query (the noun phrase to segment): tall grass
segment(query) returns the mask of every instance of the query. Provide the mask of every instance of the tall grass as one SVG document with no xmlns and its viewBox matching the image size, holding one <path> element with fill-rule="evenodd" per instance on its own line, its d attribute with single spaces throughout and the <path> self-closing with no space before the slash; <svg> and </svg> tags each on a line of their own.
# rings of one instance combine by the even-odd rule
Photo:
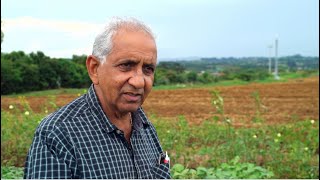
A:
<svg viewBox="0 0 320 180">
<path fill-rule="evenodd" d="M 190 168 L 195 168 L 199 166 L 210 167 L 218 167 L 220 164 L 228 162 L 239 155 L 241 162 L 249 162 L 263 167 L 273 172 L 276 178 L 319 178 L 319 148 L 319 127 L 318 120 L 307 120 L 285 125 L 263 126 L 256 128 L 235 128 L 231 127 L 227 124 L 220 123 L 209 119 L 198 125 L 189 125 L 186 119 L 180 116 L 169 121 L 153 116 L 152 119 L 158 131 L 159 137 L 164 149 L 168 150 L 171 155 L 172 164 L 180 163 Z"/>
</svg>

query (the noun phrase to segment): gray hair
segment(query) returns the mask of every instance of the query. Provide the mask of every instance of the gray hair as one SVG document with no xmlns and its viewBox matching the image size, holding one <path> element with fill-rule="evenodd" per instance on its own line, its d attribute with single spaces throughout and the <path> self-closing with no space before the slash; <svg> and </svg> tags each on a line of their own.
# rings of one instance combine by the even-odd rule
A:
<svg viewBox="0 0 320 180">
<path fill-rule="evenodd" d="M 104 63 L 111 51 L 113 47 L 113 38 L 114 36 L 119 30 L 124 29 L 129 30 L 142 31 L 146 33 L 151 36 L 151 38 L 155 39 L 155 36 L 149 27 L 142 22 L 136 19 L 131 17 L 127 18 L 113 17 L 108 23 L 105 27 L 102 32 L 97 35 L 94 42 L 93 47 L 92 55 L 93 55 L 98 58 L 100 62 Z"/>
</svg>

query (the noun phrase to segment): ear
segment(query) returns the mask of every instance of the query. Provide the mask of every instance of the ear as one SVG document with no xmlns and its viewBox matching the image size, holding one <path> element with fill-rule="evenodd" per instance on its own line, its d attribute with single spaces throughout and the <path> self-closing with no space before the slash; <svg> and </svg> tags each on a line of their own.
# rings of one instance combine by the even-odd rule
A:
<svg viewBox="0 0 320 180">
<path fill-rule="evenodd" d="M 89 55 L 86 60 L 86 65 L 89 76 L 93 83 L 93 84 L 98 85 L 99 83 L 98 76 L 98 72 L 97 70 L 100 64 L 100 62 L 95 56 L 91 55 Z"/>
</svg>

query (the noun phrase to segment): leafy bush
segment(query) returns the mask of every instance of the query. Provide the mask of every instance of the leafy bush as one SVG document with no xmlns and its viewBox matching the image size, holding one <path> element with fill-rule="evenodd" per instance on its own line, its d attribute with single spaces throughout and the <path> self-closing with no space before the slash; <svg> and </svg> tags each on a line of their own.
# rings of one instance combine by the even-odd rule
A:
<svg viewBox="0 0 320 180">
<path fill-rule="evenodd" d="M 228 163 L 224 163 L 219 166 L 220 167 L 214 168 L 210 168 L 208 169 L 204 167 L 198 167 L 195 169 L 189 169 L 180 164 L 176 164 L 172 167 L 171 172 L 172 178 L 177 179 L 233 179 L 256 179 L 271 178 L 275 175 L 274 174 L 273 172 L 259 166 L 257 166 L 251 163 L 241 163 L 239 162 L 240 158 L 241 157 L 237 156 L 235 158 Z"/>
<path fill-rule="evenodd" d="M 1 167 L 1 179 L 22 179 L 23 177 L 24 171 L 23 173 L 24 168 L 9 166 L 3 166 L 5 167 Z"/>
</svg>

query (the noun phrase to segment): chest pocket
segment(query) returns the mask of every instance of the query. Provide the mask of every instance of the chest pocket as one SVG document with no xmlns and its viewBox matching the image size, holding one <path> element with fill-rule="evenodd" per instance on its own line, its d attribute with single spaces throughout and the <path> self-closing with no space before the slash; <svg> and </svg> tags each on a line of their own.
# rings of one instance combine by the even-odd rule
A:
<svg viewBox="0 0 320 180">
<path fill-rule="evenodd" d="M 152 170 L 154 180 L 155 179 L 170 179 L 170 173 L 169 164 L 158 164 L 154 166 Z"/>
</svg>

